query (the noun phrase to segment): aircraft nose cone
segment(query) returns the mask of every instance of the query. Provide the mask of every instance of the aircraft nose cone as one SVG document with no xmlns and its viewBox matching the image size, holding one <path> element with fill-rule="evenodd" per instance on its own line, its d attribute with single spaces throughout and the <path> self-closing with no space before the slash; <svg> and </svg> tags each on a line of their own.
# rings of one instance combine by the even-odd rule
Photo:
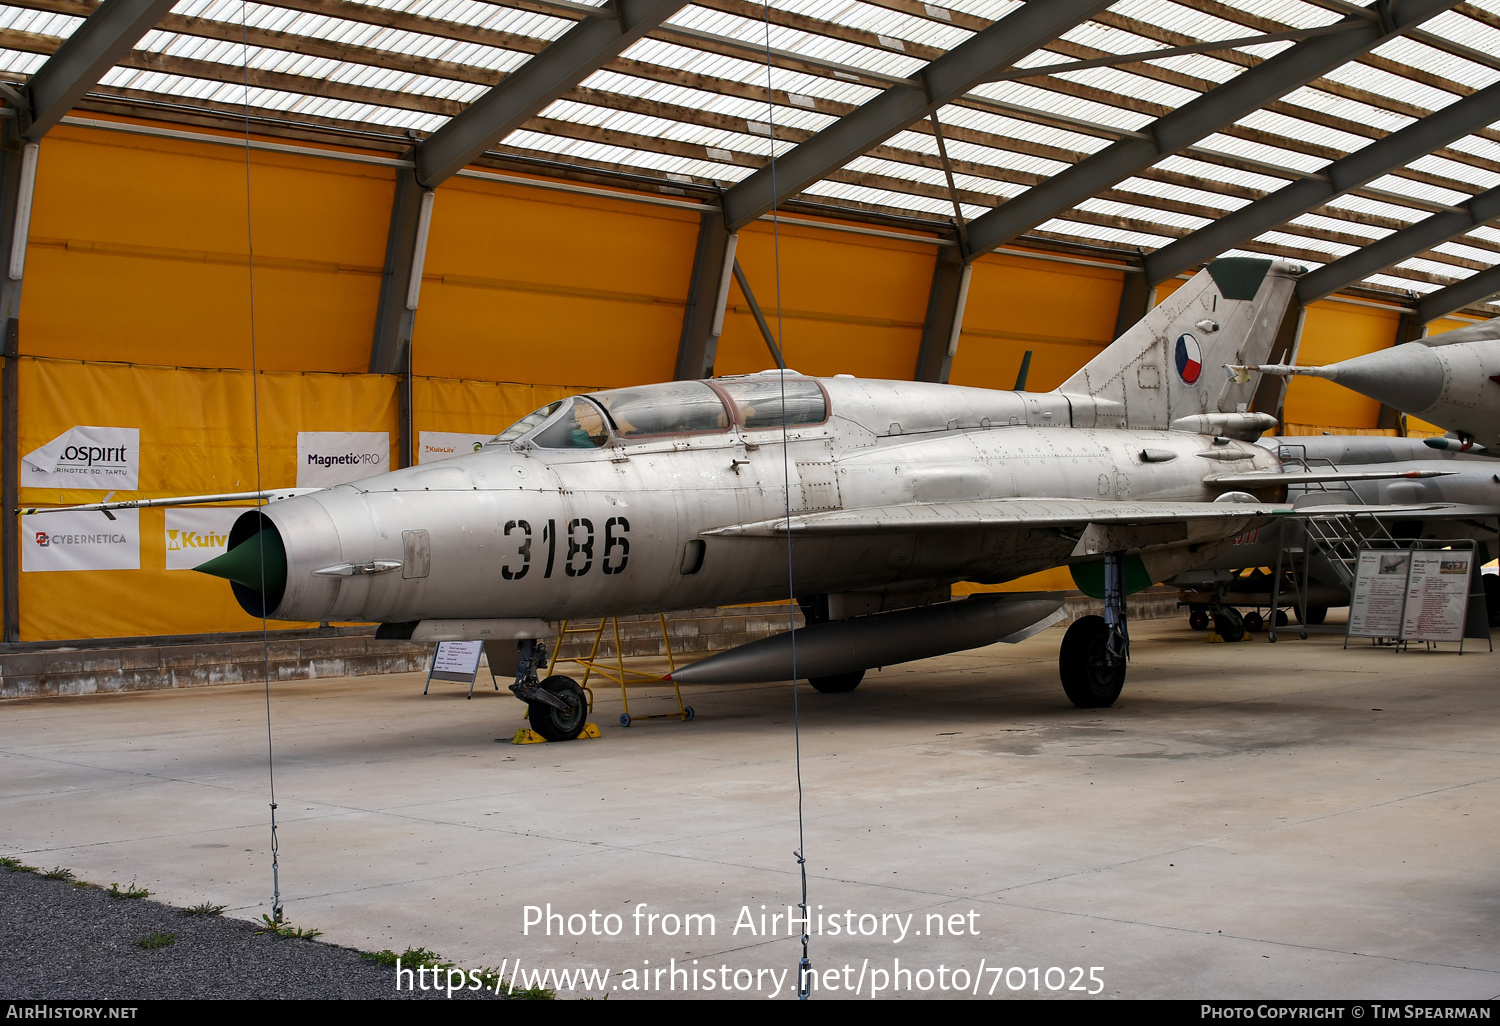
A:
<svg viewBox="0 0 1500 1026">
<path fill-rule="evenodd" d="M 256 514 L 240 518 L 231 533 L 231 546 L 227 552 L 195 568 L 199 572 L 229 580 L 241 605 L 252 615 L 264 615 L 280 605 L 287 583 L 287 562 L 285 546 L 279 532 L 272 523 Z M 236 534 L 249 536 L 236 539 Z"/>
<path fill-rule="evenodd" d="M 199 572 L 222 578 L 267 593 L 283 590 L 286 579 L 286 560 L 285 549 L 279 534 L 273 527 L 266 527 L 223 554 L 194 568 Z"/>
</svg>

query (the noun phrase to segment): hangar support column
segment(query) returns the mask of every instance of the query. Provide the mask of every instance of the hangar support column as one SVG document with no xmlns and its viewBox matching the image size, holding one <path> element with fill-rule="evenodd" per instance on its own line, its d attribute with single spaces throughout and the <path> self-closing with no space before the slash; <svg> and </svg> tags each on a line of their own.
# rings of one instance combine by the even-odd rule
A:
<svg viewBox="0 0 1500 1026">
<path fill-rule="evenodd" d="M 4 446 L 0 460 L 0 513 L 4 518 L 0 536 L 0 564 L 3 568 L 3 639 L 7 642 L 19 641 L 19 576 L 20 570 L 19 521 L 14 512 L 19 505 L 19 438 L 18 397 L 19 315 L 22 281 L 19 273 L 8 273 L 0 279 L 0 324 L 4 324 L 3 365 L 0 369 L 0 443 Z M 0 238 L 9 242 L 8 253 L 18 251 L 24 257 L 25 239 L 18 236 L 18 201 L 22 195 L 21 182 L 25 144 L 16 116 L 0 120 Z M 10 272 L 18 272 L 17 264 L 12 260 Z"/>
</svg>

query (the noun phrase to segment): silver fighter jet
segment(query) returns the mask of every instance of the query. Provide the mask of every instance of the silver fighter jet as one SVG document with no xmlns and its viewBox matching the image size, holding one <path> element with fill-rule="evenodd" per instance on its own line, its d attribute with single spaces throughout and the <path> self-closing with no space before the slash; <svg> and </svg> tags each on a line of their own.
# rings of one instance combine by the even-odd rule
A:
<svg viewBox="0 0 1500 1026">
<path fill-rule="evenodd" d="M 551 621 L 798 597 L 808 617 L 802 630 L 707 658 L 674 674 L 683 683 L 809 678 L 823 691 L 850 691 L 867 668 L 1023 637 L 1061 618 L 1060 596 L 998 595 L 948 602 L 955 581 L 998 583 L 1066 563 L 1102 582 L 1106 614 L 1076 620 L 1063 640 L 1059 667 L 1066 694 L 1079 706 L 1110 706 L 1121 692 L 1127 655 L 1125 594 L 1210 559 L 1244 530 L 1282 512 L 1286 484 L 1308 473 L 1284 471 L 1274 451 L 1252 444 L 1274 420 L 1248 409 L 1254 386 L 1209 370 L 1264 361 L 1302 269 L 1269 260 L 1234 258 L 1213 262 L 1054 392 L 1030 393 L 913 382 L 804 377 L 789 371 L 619 389 L 564 399 L 525 417 L 475 453 L 279 501 L 247 513 L 234 525 L 228 552 L 198 569 L 228 579 L 246 611 L 280 620 L 382 622 L 381 636 L 490 642 L 491 665 L 515 668 L 514 692 L 529 704 L 532 728 L 552 739 L 574 738 L 585 723 L 583 692 L 566 676 L 541 677 Z"/>
<path fill-rule="evenodd" d="M 1428 338 L 1323 366 L 1261 365 L 1256 366 L 1228 365 L 1230 376 L 1245 381 L 1253 371 L 1286 377 L 1307 376 L 1327 379 L 1402 412 L 1415 416 L 1452 432 L 1451 437 L 1426 440 L 1430 448 L 1459 452 L 1490 452 L 1500 447 L 1500 317 Z"/>
</svg>

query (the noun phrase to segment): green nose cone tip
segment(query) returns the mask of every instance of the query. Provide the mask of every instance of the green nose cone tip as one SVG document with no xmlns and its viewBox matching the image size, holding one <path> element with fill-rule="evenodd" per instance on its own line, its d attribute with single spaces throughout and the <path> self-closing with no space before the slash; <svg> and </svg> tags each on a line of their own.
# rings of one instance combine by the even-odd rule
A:
<svg viewBox="0 0 1500 1026">
<path fill-rule="evenodd" d="M 278 532 L 272 528 L 266 528 L 229 551 L 194 568 L 199 572 L 226 579 L 265 595 L 278 595 L 284 587 L 286 580 L 286 558 L 283 542 Z"/>
</svg>

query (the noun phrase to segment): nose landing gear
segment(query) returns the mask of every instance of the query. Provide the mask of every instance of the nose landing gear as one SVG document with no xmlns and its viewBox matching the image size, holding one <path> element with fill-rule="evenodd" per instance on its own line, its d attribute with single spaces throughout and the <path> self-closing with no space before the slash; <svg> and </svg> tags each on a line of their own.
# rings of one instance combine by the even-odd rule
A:
<svg viewBox="0 0 1500 1026">
<path fill-rule="evenodd" d="M 1082 617 L 1070 626 L 1063 639 L 1059 660 L 1060 675 L 1065 693 L 1075 706 L 1082 708 L 1097 708 L 1112 706 L 1121 693 L 1125 679 L 1129 648 L 1122 554 L 1114 551 L 1105 555 L 1105 616 L 1094 615 Z"/>
<path fill-rule="evenodd" d="M 530 729 L 548 741 L 565 741 L 575 739 L 584 731 L 588 709 L 587 697 L 577 683 L 567 676 L 557 675 L 538 681 L 538 670 L 547 667 L 546 645 L 534 640 L 523 641 L 515 682 L 509 688 L 518 698 L 527 703 Z"/>
</svg>

